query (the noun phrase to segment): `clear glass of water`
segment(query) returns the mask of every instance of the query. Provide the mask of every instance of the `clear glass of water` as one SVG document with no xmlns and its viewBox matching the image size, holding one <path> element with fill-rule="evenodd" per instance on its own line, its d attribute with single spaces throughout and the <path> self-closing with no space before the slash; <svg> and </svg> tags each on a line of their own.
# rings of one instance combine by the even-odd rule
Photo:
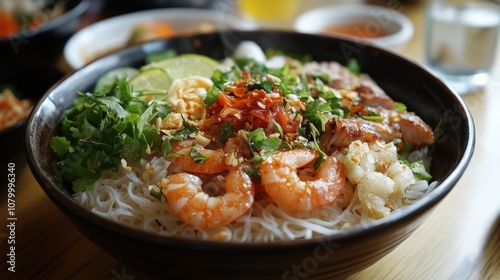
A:
<svg viewBox="0 0 500 280">
<path fill-rule="evenodd" d="M 466 93 L 481 88 L 487 84 L 495 58 L 500 27 L 500 5 L 486 0 L 432 0 L 428 5 L 426 15 L 425 63 L 452 88 L 459 93 Z"/>
</svg>

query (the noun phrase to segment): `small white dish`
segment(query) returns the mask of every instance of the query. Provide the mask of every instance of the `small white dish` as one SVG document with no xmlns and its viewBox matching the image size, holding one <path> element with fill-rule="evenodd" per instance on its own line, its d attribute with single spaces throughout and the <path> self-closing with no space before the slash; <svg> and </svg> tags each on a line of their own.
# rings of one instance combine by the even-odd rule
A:
<svg viewBox="0 0 500 280">
<path fill-rule="evenodd" d="M 188 8 L 164 8 L 135 12 L 114 17 L 97 22 L 84 28 L 72 36 L 66 43 L 64 49 L 64 57 L 69 66 L 73 69 L 78 69 L 102 55 L 117 50 L 126 46 L 131 34 L 132 29 L 141 23 L 162 22 L 169 23 L 175 31 L 184 32 L 202 32 L 214 30 L 253 30 L 257 28 L 256 24 L 251 22 L 240 19 L 233 16 L 216 11 L 204 9 Z M 200 30 L 200 26 L 209 24 L 209 30 Z"/>
<path fill-rule="evenodd" d="M 318 34 L 344 36 L 348 36 L 370 41 L 380 46 L 396 49 L 400 48 L 411 39 L 414 33 L 414 28 L 412 22 L 403 14 L 391 8 L 380 6 L 361 4 L 339 4 L 317 8 L 306 12 L 298 16 L 294 23 L 294 27 L 297 32 Z M 330 28 L 337 30 L 326 31 Z"/>
</svg>

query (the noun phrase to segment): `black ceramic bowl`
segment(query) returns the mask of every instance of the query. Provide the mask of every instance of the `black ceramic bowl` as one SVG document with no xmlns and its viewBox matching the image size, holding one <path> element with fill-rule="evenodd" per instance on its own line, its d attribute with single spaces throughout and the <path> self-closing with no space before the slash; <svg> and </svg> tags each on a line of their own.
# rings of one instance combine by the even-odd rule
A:
<svg viewBox="0 0 500 280">
<path fill-rule="evenodd" d="M 166 8 L 176 7 L 197 8 L 209 8 L 215 0 L 144 0 L 140 1 L 134 0 L 107 0 L 106 5 L 106 9 L 116 10 L 122 13 L 131 12 L 141 10 L 153 9 Z"/>
<path fill-rule="evenodd" d="M 306 279 L 330 279 L 343 278 L 371 265 L 404 241 L 429 215 L 434 207 L 450 192 L 465 170 L 472 156 L 474 147 L 474 126 L 470 113 L 461 99 L 438 79 L 421 66 L 395 53 L 372 46 L 336 38 L 284 32 L 235 32 L 201 35 L 147 43 L 107 56 L 84 67 L 62 81 L 46 95 L 36 108 L 28 123 L 26 141 L 29 164 L 36 178 L 49 197 L 85 236 L 111 255 L 126 264 L 159 277 L 175 279 L 205 278 L 210 279 Z M 311 54 L 315 60 L 335 60 L 345 64 L 351 58 L 357 59 L 363 71 L 371 75 L 393 98 L 406 104 L 411 111 L 415 111 L 428 123 L 435 128 L 441 122 L 441 132 L 431 150 L 433 158 L 431 172 L 439 184 L 436 189 L 413 204 L 381 220 L 334 235 L 289 242 L 239 244 L 166 237 L 129 228 L 95 215 L 79 206 L 71 197 L 52 168 L 55 158 L 49 146 L 50 138 L 57 132 L 64 110 L 70 107 L 79 90 L 91 90 L 94 84 L 103 73 L 117 67 L 142 65 L 147 54 L 161 51 L 167 48 L 174 48 L 181 53 L 194 52 L 220 59 L 232 53 L 236 45 L 243 40 L 253 40 L 264 48 L 274 48 L 297 54 Z"/>
<path fill-rule="evenodd" d="M 91 4 L 92 0 L 67 0 L 63 1 L 53 1 L 64 5 L 65 9 L 64 13 L 42 25 L 39 27 L 22 30 L 17 33 L 7 37 L 0 37 L 0 59 L 2 60 L 14 58 L 19 59 L 28 59 L 36 63 L 50 64 L 56 57 L 60 53 L 65 42 L 77 29 L 82 17 L 89 8 Z"/>
<path fill-rule="evenodd" d="M 2 61 L 0 64 L 0 92 L 7 88 L 11 89 L 16 93 L 18 98 L 31 100 L 34 104 L 43 96 L 50 87 L 64 76 L 59 70 L 44 66 L 36 65 L 30 62 L 24 62 L 20 61 L 12 62 L 6 62 Z M 3 176 L 7 173 L 7 164 L 12 163 L 18 165 L 26 163 L 23 142 L 27 119 L 23 119 L 8 127 L 0 131 L 0 147 L 1 153 L 0 162 L 2 169 L 0 169 L 1 179 L 1 186 L 7 183 L 7 176 Z"/>
</svg>

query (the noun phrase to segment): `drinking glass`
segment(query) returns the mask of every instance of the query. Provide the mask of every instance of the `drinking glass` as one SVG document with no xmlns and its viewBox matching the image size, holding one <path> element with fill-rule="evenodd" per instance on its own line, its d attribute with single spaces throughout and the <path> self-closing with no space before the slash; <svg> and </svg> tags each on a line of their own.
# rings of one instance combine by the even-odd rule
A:
<svg viewBox="0 0 500 280">
<path fill-rule="evenodd" d="M 482 87 L 488 82 L 490 72 L 492 68 L 495 56 L 499 34 L 500 18 L 500 5 L 486 0 L 432 0 L 428 5 L 426 13 L 426 28 L 425 63 L 452 88 L 459 93 L 466 93 Z"/>
<path fill-rule="evenodd" d="M 297 12 L 299 4 L 299 0 L 237 0 L 238 9 L 241 16 L 247 19 L 258 22 L 260 26 L 270 28 L 284 28 L 289 26 L 294 17 Z"/>
</svg>

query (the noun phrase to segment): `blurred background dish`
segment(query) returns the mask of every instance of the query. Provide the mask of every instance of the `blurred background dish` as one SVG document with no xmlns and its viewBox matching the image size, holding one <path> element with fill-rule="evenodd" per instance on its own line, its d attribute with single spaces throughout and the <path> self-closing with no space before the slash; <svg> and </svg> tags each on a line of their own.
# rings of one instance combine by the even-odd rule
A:
<svg viewBox="0 0 500 280">
<path fill-rule="evenodd" d="M 1 1 L 0 8 L 0 59 L 4 60 L 8 58 L 24 59 L 41 64 L 49 64 L 60 54 L 65 42 L 77 29 L 83 16 L 90 7 L 92 0 L 43 1 L 26 1 Z"/>
<path fill-rule="evenodd" d="M 329 35 L 334 34 L 334 35 L 355 37 L 365 41 L 370 41 L 381 46 L 399 49 L 412 38 L 414 31 L 413 24 L 406 16 L 395 10 L 387 7 L 362 4 L 342 4 L 318 8 L 306 12 L 298 16 L 294 23 L 295 30 L 299 32 Z"/>
<path fill-rule="evenodd" d="M 14 122 L 7 125 L 0 130 L 0 145 L 2 152 L 0 163 L 3 167 L 0 172 L 2 180 L 6 179 L 7 168 L 8 163 L 15 163 L 20 169 L 20 165 L 25 164 L 24 153 L 23 138 L 26 121 L 31 109 L 47 90 L 61 78 L 64 77 L 62 73 L 52 68 L 36 65 L 29 62 L 17 61 L 7 62 L 3 60 L 0 64 L 0 123 L 7 124 L 6 118 L 12 119 L 17 118 Z M 12 112 L 17 109 L 19 111 L 15 113 Z M 10 96 L 11 92 L 16 96 Z M 6 182 L 2 182 L 2 186 Z"/>
<path fill-rule="evenodd" d="M 134 0 L 107 0 L 106 7 L 113 7 L 114 9 L 118 9 L 122 11 L 129 11 L 127 12 L 142 10 L 150 9 L 169 8 L 179 8 L 183 7 L 198 8 L 210 8 L 211 6 L 217 0 L 140 0 L 142 1 Z"/>
<path fill-rule="evenodd" d="M 73 69 L 78 69 L 96 58 L 129 45 L 158 38 L 167 38 L 174 35 L 211 32 L 217 30 L 225 30 L 229 29 L 244 30 L 250 30 L 256 28 L 255 24 L 218 11 L 205 9 L 187 8 L 166 8 L 135 12 L 122 15 L 103 20 L 84 28 L 71 37 L 66 44 L 64 48 L 64 57 L 69 66 Z"/>
</svg>

